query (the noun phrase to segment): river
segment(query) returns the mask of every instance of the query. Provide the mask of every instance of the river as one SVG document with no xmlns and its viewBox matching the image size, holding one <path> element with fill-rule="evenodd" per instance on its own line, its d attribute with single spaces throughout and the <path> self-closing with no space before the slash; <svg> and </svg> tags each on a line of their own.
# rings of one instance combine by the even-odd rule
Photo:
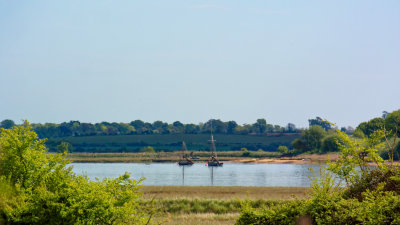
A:
<svg viewBox="0 0 400 225">
<path fill-rule="evenodd" d="M 71 163 L 74 172 L 79 175 L 86 175 L 91 179 L 115 178 L 127 172 L 135 179 L 146 178 L 141 184 L 148 185 L 158 185 L 162 186 L 169 185 L 200 186 L 276 186 L 299 187 L 309 187 L 311 183 L 309 177 L 313 175 L 309 168 L 313 169 L 318 176 L 319 165 L 272 164 L 254 164 L 232 163 L 226 163 L 221 167 L 208 167 L 203 163 L 197 163 L 191 166 L 179 166 L 175 163 L 153 163 L 149 164 L 139 163 Z"/>
</svg>

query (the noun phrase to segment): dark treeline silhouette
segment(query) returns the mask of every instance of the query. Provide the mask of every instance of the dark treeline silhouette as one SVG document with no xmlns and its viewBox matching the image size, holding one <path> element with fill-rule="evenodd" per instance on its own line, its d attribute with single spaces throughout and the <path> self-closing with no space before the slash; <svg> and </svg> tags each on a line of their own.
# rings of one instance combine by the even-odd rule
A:
<svg viewBox="0 0 400 225">
<path fill-rule="evenodd" d="M 179 121 L 176 121 L 170 124 L 162 121 L 156 121 L 152 123 L 141 121 L 143 120 L 135 120 L 129 123 L 104 122 L 92 124 L 93 123 L 85 123 L 77 121 L 64 122 L 60 124 L 52 123 L 36 124 L 32 124 L 35 132 L 42 138 L 68 137 L 71 136 L 90 136 L 113 135 L 129 135 L 172 134 L 183 133 L 190 134 L 194 134 L 209 133 L 211 128 L 211 120 L 204 123 L 194 124 L 184 124 Z M 258 119 L 255 123 L 239 125 L 234 121 L 230 121 L 224 122 L 218 119 L 212 119 L 213 128 L 213 132 L 217 134 L 233 134 L 248 135 L 246 134 L 258 135 L 274 133 L 298 133 L 302 131 L 296 128 L 295 124 L 289 123 L 284 127 L 277 125 L 268 124 L 265 119 Z M 0 123 L 0 127 L 9 128 L 15 125 L 14 121 L 6 119 Z"/>
</svg>

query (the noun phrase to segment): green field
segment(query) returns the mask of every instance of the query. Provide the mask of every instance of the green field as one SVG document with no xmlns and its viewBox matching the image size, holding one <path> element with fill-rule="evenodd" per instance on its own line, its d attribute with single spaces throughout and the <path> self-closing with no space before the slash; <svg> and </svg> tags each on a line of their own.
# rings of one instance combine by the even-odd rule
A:
<svg viewBox="0 0 400 225">
<path fill-rule="evenodd" d="M 177 162 L 182 156 L 180 151 L 171 152 L 141 153 L 76 153 L 72 153 L 68 154 L 67 158 L 72 161 L 77 162 L 143 162 Z M 243 157 L 241 151 L 224 151 L 222 152 L 218 152 L 218 156 L 219 160 L 224 161 L 233 161 L 242 159 L 246 159 L 250 160 L 256 158 L 260 159 L 264 158 L 270 158 L 268 159 L 276 158 L 280 156 L 280 154 L 276 152 L 260 151 L 253 152 L 247 157 Z M 210 157 L 210 153 L 205 151 L 191 151 L 194 157 L 195 156 L 199 158 L 191 160 L 195 161 L 206 161 Z"/>
<path fill-rule="evenodd" d="M 48 142 L 48 147 L 52 150 L 56 150 L 55 146 L 62 141 L 66 141 L 72 144 L 75 152 L 137 152 L 142 148 L 146 146 L 150 146 L 154 147 L 156 151 L 175 151 L 181 149 L 182 134 L 153 134 L 151 135 L 127 135 L 105 136 L 86 136 L 59 138 L 50 139 Z M 297 134 L 283 134 L 270 136 L 268 135 L 239 135 L 217 134 L 214 136 L 216 140 L 216 146 L 218 151 L 226 151 L 239 150 L 244 147 L 250 150 L 256 150 L 261 149 L 265 151 L 276 151 L 277 147 L 281 145 L 290 146 L 290 144 L 294 139 L 300 136 Z M 210 134 L 186 134 L 184 138 L 188 149 L 193 150 L 204 151 L 209 149 L 209 144 Z"/>
</svg>

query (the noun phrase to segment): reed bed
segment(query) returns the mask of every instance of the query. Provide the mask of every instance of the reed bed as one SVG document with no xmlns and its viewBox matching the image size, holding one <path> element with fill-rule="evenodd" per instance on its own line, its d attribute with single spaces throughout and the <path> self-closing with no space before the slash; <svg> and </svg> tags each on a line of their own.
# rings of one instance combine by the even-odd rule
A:
<svg viewBox="0 0 400 225">
<path fill-rule="evenodd" d="M 230 225 L 235 224 L 236 221 L 239 217 L 239 213 L 216 214 L 212 213 L 192 213 L 188 214 L 167 214 L 164 216 L 156 217 L 156 221 L 166 225 L 208 225 L 212 224 L 225 225 Z"/>
<path fill-rule="evenodd" d="M 295 198 L 302 199 L 307 197 L 310 188 L 306 187 L 262 187 L 230 186 L 226 187 L 222 186 L 143 186 L 140 190 L 144 193 L 143 197 L 146 199 L 179 200 L 177 199 L 215 199 L 219 200 L 244 199 L 256 200 L 260 199 L 267 200 L 289 200 Z"/>
<path fill-rule="evenodd" d="M 238 217 L 242 204 L 246 203 L 250 205 L 254 208 L 262 208 L 278 204 L 295 198 L 300 199 L 307 198 L 310 189 L 303 187 L 232 187 L 210 186 L 144 186 L 140 189 L 143 193 L 143 204 L 150 204 L 157 210 L 156 220 L 164 224 L 180 224 L 184 225 L 203 224 L 234 224 Z"/>
</svg>

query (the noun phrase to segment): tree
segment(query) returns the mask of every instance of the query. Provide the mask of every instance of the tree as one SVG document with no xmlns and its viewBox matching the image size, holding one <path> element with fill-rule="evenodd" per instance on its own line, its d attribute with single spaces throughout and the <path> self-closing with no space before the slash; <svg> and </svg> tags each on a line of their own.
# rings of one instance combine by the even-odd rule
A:
<svg viewBox="0 0 400 225">
<path fill-rule="evenodd" d="M 175 121 L 174 123 L 173 121 L 173 126 L 181 128 L 185 126 L 179 121 Z"/>
<path fill-rule="evenodd" d="M 15 127 L 15 124 L 13 120 L 7 119 L 5 120 L 3 120 L 0 124 L 0 128 L 9 129 L 13 127 L 14 125 Z"/>
<path fill-rule="evenodd" d="M 383 111 L 382 114 L 382 118 L 385 119 L 386 119 L 386 118 L 389 113 L 387 111 Z"/>
<path fill-rule="evenodd" d="M 316 119 L 309 119 L 309 125 L 310 127 L 315 125 L 319 125 L 320 126 L 327 131 L 327 130 L 331 129 L 331 124 L 327 121 L 324 120 L 319 117 L 316 117 Z"/>
<path fill-rule="evenodd" d="M 396 110 L 398 111 L 394 111 L 391 113 L 389 113 L 386 117 L 384 122 L 386 130 L 391 131 L 393 135 L 397 133 L 397 136 L 400 137 L 400 110 Z"/>
<path fill-rule="evenodd" d="M 90 181 L 86 176 L 78 176 L 73 173 L 71 167 L 67 167 L 68 161 L 65 154 L 48 154 L 44 144 L 46 140 L 40 140 L 28 122 L 20 126 L 15 126 L 11 129 L 0 129 L 0 183 L 1 191 L 0 218 L 5 220 L 5 224 L 147 224 L 151 217 L 146 213 L 144 206 L 140 205 L 139 200 L 140 195 L 138 191 L 140 181 L 131 180 L 129 174 L 125 174 L 116 179 L 105 179 L 101 181 Z M 6 198 L 2 197 L 5 192 Z"/>
<path fill-rule="evenodd" d="M 235 130 L 235 128 L 239 125 L 234 121 L 228 121 L 227 124 L 227 133 L 229 134 L 233 134 Z"/>
<path fill-rule="evenodd" d="M 155 149 L 153 147 L 149 146 L 145 147 L 144 147 L 139 151 L 142 152 L 151 153 L 155 153 Z"/>
<path fill-rule="evenodd" d="M 252 125 L 245 124 L 242 126 L 239 125 L 235 127 L 234 132 L 236 134 L 240 134 L 244 135 L 249 133 L 251 126 Z"/>
<path fill-rule="evenodd" d="M 291 145 L 292 145 L 295 151 L 300 152 L 305 152 L 309 150 L 308 147 L 305 142 L 301 139 L 298 138 L 293 141 L 292 141 Z"/>
<path fill-rule="evenodd" d="M 358 125 L 356 129 L 358 129 L 362 131 L 365 135 L 369 136 L 376 131 L 379 130 L 383 129 L 385 125 L 385 119 L 378 117 L 373 119 L 372 119 L 367 122 L 363 122 Z"/>
<path fill-rule="evenodd" d="M 242 153 L 241 156 L 244 157 L 248 157 L 252 154 L 251 153 L 248 149 L 243 147 L 244 148 L 241 148 Z"/>
<path fill-rule="evenodd" d="M 206 122 L 202 128 L 202 133 L 206 133 L 210 132 L 211 128 L 211 122 L 212 120 L 212 125 L 213 133 L 226 133 L 227 131 L 227 125 L 225 123 L 218 119 L 212 119 L 207 122 Z"/>
<path fill-rule="evenodd" d="M 289 152 L 289 148 L 288 150 L 287 146 L 279 146 L 277 150 L 277 152 L 283 154 L 287 154 Z"/>
<path fill-rule="evenodd" d="M 320 153 L 332 152 L 336 152 L 340 151 L 340 136 L 336 134 L 331 134 L 333 135 L 329 135 L 324 138 L 323 137 L 321 149 Z M 342 132 L 344 132 L 343 130 Z"/>
<path fill-rule="evenodd" d="M 60 153 L 70 153 L 74 150 L 73 149 L 72 145 L 68 142 L 66 142 L 62 141 L 57 147 L 57 152 Z"/>
<path fill-rule="evenodd" d="M 304 141 L 308 149 L 313 150 L 317 150 L 317 152 L 320 148 L 322 143 L 322 139 L 327 135 L 327 133 L 321 126 L 317 125 L 314 125 L 307 129 L 302 133 L 302 138 Z"/>
<path fill-rule="evenodd" d="M 296 131 L 296 127 L 295 124 L 291 123 L 288 123 L 286 127 L 287 132 L 292 133 Z"/>
<path fill-rule="evenodd" d="M 253 124 L 253 130 L 255 133 L 262 134 L 266 131 L 267 125 L 267 123 L 265 119 L 257 119 L 257 122 Z"/>
<path fill-rule="evenodd" d="M 195 134 L 199 133 L 199 126 L 198 126 L 194 124 L 186 124 L 185 127 L 185 133 L 190 134 Z"/>
</svg>

